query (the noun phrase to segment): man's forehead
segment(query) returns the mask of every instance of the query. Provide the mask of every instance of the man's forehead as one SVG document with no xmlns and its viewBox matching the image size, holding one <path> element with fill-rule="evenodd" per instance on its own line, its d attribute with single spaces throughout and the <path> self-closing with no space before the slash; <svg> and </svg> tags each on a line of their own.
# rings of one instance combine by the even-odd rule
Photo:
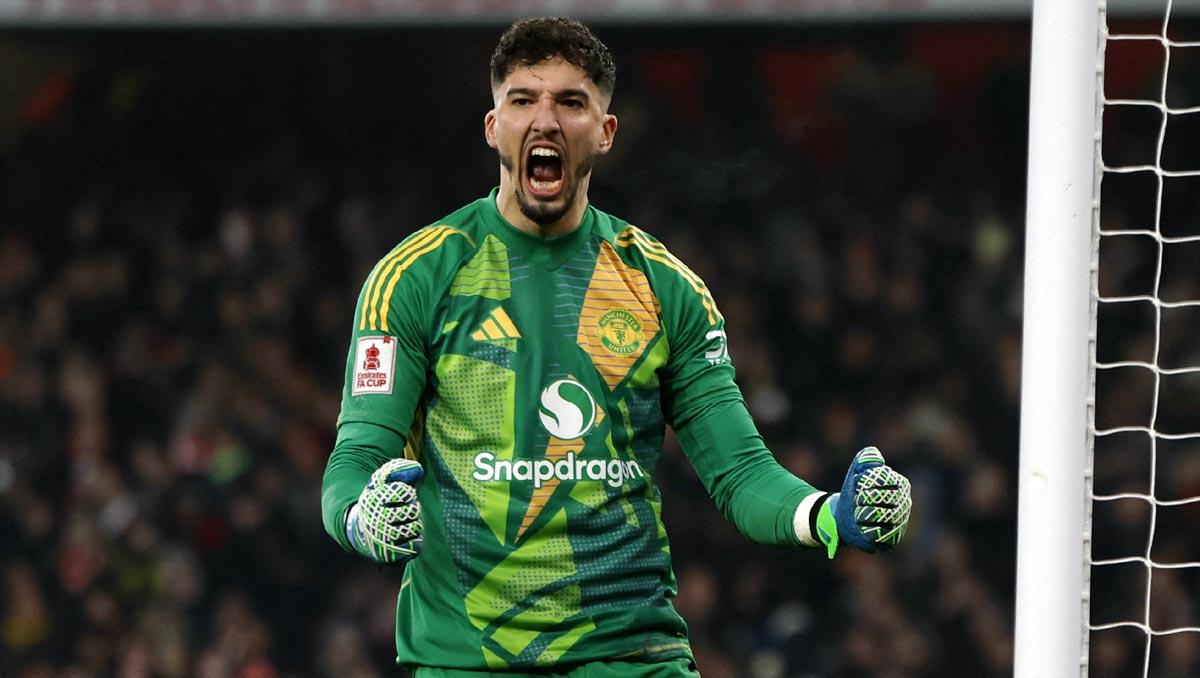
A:
<svg viewBox="0 0 1200 678">
<path fill-rule="evenodd" d="M 596 97 L 599 91 L 583 69 L 558 57 L 554 57 L 536 63 L 516 66 L 499 85 L 497 94 L 503 96 L 511 89 L 522 89 L 539 91 L 584 90 Z"/>
</svg>

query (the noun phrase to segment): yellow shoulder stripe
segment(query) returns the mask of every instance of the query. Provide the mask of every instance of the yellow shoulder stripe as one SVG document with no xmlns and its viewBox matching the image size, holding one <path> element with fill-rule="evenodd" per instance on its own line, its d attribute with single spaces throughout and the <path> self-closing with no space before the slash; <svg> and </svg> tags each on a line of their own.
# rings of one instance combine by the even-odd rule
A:
<svg viewBox="0 0 1200 678">
<path fill-rule="evenodd" d="M 630 225 L 618 237 L 634 242 L 645 252 L 654 252 L 661 255 L 669 260 L 668 264 L 696 287 L 704 287 L 704 283 L 694 272 L 675 256 L 663 245 L 651 239 L 646 233 Z M 628 243 L 620 242 L 624 246 L 628 246 Z"/>
<path fill-rule="evenodd" d="M 433 238 L 444 227 L 438 227 L 422 229 L 396 247 L 377 264 L 368 279 L 366 284 L 359 330 L 365 330 L 369 321 L 373 330 L 376 326 L 376 317 L 377 303 L 382 284 L 396 263 L 407 254 Z"/>
<path fill-rule="evenodd" d="M 721 316 L 711 295 L 706 286 L 700 278 L 660 243 L 653 242 L 643 232 L 631 226 L 621 232 L 618 237 L 618 245 L 623 247 L 636 246 L 646 258 L 663 264 L 678 273 L 693 289 L 700 296 L 702 305 L 707 313 L 710 324 L 715 324 Z"/>
<path fill-rule="evenodd" d="M 379 263 L 367 283 L 359 329 L 388 330 L 388 314 L 391 297 L 399 280 L 406 269 L 422 256 L 439 248 L 451 234 L 467 235 L 451 226 L 440 225 L 420 231 L 394 250 Z"/>
</svg>

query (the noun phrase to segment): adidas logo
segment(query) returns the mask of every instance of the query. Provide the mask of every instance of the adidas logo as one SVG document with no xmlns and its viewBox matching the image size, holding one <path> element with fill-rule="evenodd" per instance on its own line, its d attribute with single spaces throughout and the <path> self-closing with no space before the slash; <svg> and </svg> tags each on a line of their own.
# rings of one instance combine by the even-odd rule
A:
<svg viewBox="0 0 1200 678">
<path fill-rule="evenodd" d="M 490 341 L 506 339 L 519 339 L 521 335 L 511 319 L 502 307 L 496 307 L 471 336 L 475 341 Z"/>
</svg>

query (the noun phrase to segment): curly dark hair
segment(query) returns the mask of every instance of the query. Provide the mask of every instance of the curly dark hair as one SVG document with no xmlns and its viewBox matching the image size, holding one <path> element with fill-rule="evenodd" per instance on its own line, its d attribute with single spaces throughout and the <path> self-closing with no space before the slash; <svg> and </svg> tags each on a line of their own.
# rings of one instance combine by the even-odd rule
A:
<svg viewBox="0 0 1200 678">
<path fill-rule="evenodd" d="M 583 69 L 590 79 L 605 96 L 611 96 L 615 86 L 616 68 L 611 52 L 586 26 L 575 20 L 562 17 L 545 17 L 518 20 L 502 35 L 490 61 L 491 82 L 494 89 L 517 67 L 532 65 L 556 56 Z"/>
</svg>

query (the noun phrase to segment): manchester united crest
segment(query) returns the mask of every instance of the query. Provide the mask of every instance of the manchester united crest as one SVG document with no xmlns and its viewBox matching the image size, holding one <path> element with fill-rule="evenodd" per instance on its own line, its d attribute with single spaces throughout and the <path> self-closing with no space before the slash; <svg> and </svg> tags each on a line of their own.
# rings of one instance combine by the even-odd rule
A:
<svg viewBox="0 0 1200 678">
<path fill-rule="evenodd" d="M 600 340 L 602 344 L 608 351 L 621 356 L 631 354 L 639 350 L 644 339 L 643 334 L 642 324 L 634 315 L 623 308 L 615 308 L 606 312 L 598 321 Z"/>
</svg>

